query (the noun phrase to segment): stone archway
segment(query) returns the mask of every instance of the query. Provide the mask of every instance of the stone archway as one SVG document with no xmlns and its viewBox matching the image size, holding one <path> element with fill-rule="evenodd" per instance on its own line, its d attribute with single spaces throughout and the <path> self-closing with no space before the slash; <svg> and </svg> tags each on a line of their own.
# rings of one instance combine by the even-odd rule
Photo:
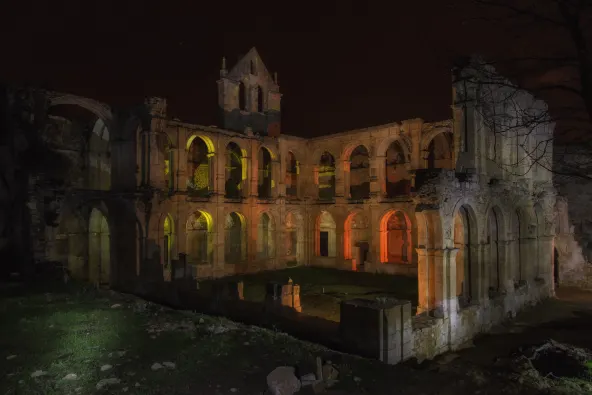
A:
<svg viewBox="0 0 592 395">
<path fill-rule="evenodd" d="M 370 239 L 369 234 L 368 220 L 362 211 L 354 211 L 347 216 L 344 226 L 344 240 L 343 244 L 344 252 L 344 259 L 351 260 L 352 266 L 352 270 L 362 269 L 364 263 L 367 259 Z"/>
<path fill-rule="evenodd" d="M 380 254 L 382 263 L 407 264 L 412 262 L 412 247 L 413 247 L 411 222 L 407 215 L 402 211 L 392 211 L 383 216 L 380 225 Z"/>
<path fill-rule="evenodd" d="M 207 197 L 213 191 L 214 157 L 215 153 L 213 144 L 210 138 L 194 135 L 187 141 L 187 173 L 188 171 L 187 187 L 188 193 L 194 196 L 203 197 Z"/>
<path fill-rule="evenodd" d="M 298 213 L 288 211 L 286 215 L 285 224 L 285 240 L 286 262 L 288 266 L 298 265 L 304 263 L 304 222 L 302 216 Z"/>
<path fill-rule="evenodd" d="M 424 148 L 424 153 L 425 167 L 428 169 L 444 168 L 449 169 L 453 168 L 453 137 L 452 133 L 444 131 L 436 134 Z"/>
<path fill-rule="evenodd" d="M 242 262 L 247 259 L 247 226 L 245 217 L 241 214 L 237 212 L 232 212 L 226 215 L 224 228 L 225 230 L 225 243 L 224 241 L 225 261 L 226 264 L 233 264 Z"/>
<path fill-rule="evenodd" d="M 316 256 L 323 257 L 336 257 L 336 224 L 331 214 L 326 211 L 322 211 L 317 218 L 315 229 L 316 238 L 315 248 Z"/>
<path fill-rule="evenodd" d="M 473 210 L 470 206 L 465 204 L 459 208 L 454 218 L 454 247 L 459 250 L 456 255 L 456 288 L 460 306 L 465 306 L 471 302 L 479 300 L 479 291 L 477 282 L 479 277 L 478 262 L 476 255 L 478 240 L 478 236 L 476 218 Z"/>
<path fill-rule="evenodd" d="M 187 263 L 192 265 L 209 264 L 212 262 L 213 254 L 212 231 L 213 233 L 213 220 L 211 215 L 207 211 L 199 210 L 195 212 L 188 218 L 186 226 L 187 240 L 186 244 L 187 252 Z"/>
<path fill-rule="evenodd" d="M 269 149 L 265 147 L 261 147 L 258 152 L 258 197 L 263 199 L 267 199 L 272 198 L 272 190 L 274 182 L 273 178 L 272 165 L 272 155 Z"/>
<path fill-rule="evenodd" d="M 495 206 L 488 211 L 487 220 L 487 226 L 486 230 L 487 238 L 489 261 L 488 270 L 489 268 L 489 293 L 491 297 L 495 294 L 499 293 L 503 288 L 503 283 L 505 275 L 504 266 L 504 257 L 505 249 L 503 248 L 502 241 L 500 238 L 503 233 L 503 218 L 501 210 L 499 207 Z"/>
<path fill-rule="evenodd" d="M 318 196 L 319 200 L 331 201 L 331 200 L 335 199 L 336 187 L 336 179 L 335 174 L 336 170 L 334 157 L 329 152 L 325 151 L 321 156 L 315 182 L 318 187 Z"/>
<path fill-rule="evenodd" d="M 261 213 L 257 227 L 257 254 L 259 259 L 264 260 L 275 257 L 275 224 L 270 214 L 266 212 Z"/>
<path fill-rule="evenodd" d="M 225 198 L 238 199 L 243 195 L 243 181 L 247 179 L 247 175 L 246 160 L 240 147 L 235 142 L 230 142 L 226 147 L 225 154 L 226 158 L 225 175 Z"/>
<path fill-rule="evenodd" d="M 109 227 L 107 219 L 103 213 L 98 208 L 93 208 L 90 215 L 89 226 L 89 279 L 91 283 L 95 283 L 101 285 L 109 285 L 111 276 L 111 252 Z"/>
</svg>

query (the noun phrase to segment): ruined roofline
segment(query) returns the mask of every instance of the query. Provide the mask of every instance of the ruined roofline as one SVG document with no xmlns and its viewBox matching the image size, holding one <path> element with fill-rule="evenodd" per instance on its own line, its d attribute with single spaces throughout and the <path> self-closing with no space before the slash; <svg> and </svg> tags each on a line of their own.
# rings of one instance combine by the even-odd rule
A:
<svg viewBox="0 0 592 395">
<path fill-rule="evenodd" d="M 307 139 L 306 140 L 312 141 L 323 140 L 323 139 L 340 137 L 357 135 L 363 133 L 369 133 L 381 131 L 385 129 L 393 128 L 401 130 L 401 129 L 405 130 L 405 125 L 421 122 L 422 124 L 422 129 L 451 128 L 453 124 L 453 119 L 448 119 L 429 123 L 425 122 L 420 118 L 416 118 L 412 119 L 408 119 L 400 122 L 395 122 L 373 126 L 365 128 L 351 130 L 323 135 Z"/>
<path fill-rule="evenodd" d="M 188 129 L 201 131 L 213 133 L 218 133 L 223 134 L 228 136 L 237 137 L 248 139 L 261 138 L 277 138 L 275 137 L 256 134 L 250 136 L 244 133 L 221 128 L 214 126 L 208 126 L 190 123 L 186 122 L 176 119 L 167 119 L 167 126 L 173 126 L 184 127 Z M 287 138 L 291 140 L 298 140 L 307 141 L 308 139 L 297 136 L 289 135 L 282 133 L 277 139 Z"/>
</svg>

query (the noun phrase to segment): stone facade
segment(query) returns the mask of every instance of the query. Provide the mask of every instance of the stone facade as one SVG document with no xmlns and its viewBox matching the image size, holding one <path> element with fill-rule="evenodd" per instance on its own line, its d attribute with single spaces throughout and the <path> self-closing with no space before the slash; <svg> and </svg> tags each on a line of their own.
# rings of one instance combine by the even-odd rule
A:
<svg viewBox="0 0 592 395">
<path fill-rule="evenodd" d="M 413 301 L 421 318 L 413 321 L 414 334 L 414 354 L 430 357 L 466 341 L 529 304 L 553 295 L 554 191 L 551 174 L 538 166 L 520 161 L 526 170 L 519 176 L 504 169 L 517 158 L 512 158 L 513 136 L 503 136 L 501 153 L 491 149 L 492 133 L 483 127 L 479 86 L 463 83 L 453 87 L 452 119 L 430 123 L 414 119 L 310 139 L 279 134 L 280 93 L 276 78 L 272 78 L 254 49 L 229 72 L 224 63 L 219 82 L 219 102 L 225 128 L 189 124 L 168 118 L 166 99 L 150 98 L 141 106 L 124 112 L 86 98 L 46 92 L 44 135 L 54 148 L 71 158 L 72 164 L 65 186 L 50 193 L 32 187 L 35 212 L 56 212 L 55 224 L 40 227 L 43 236 L 34 239 L 39 258 L 64 262 L 76 277 L 125 289 L 136 289 L 144 284 L 187 276 L 200 279 L 304 265 L 417 276 L 419 301 Z M 532 136 L 531 145 L 553 133 L 546 127 Z M 521 92 L 521 98 L 544 110 L 546 105 Z"/>
</svg>

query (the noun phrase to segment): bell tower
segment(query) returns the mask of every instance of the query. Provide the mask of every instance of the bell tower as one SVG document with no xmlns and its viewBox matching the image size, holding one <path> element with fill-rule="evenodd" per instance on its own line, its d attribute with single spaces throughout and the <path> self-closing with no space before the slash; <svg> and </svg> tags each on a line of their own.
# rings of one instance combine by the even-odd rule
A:
<svg viewBox="0 0 592 395">
<path fill-rule="evenodd" d="M 244 132 L 246 128 L 250 128 L 254 132 L 259 134 L 278 137 L 280 133 L 281 109 L 281 96 L 277 79 L 277 73 L 272 77 L 262 61 L 254 46 L 231 70 L 226 69 L 226 59 L 222 57 L 222 66 L 220 72 L 220 78 L 217 82 L 218 86 L 218 96 L 219 108 L 223 129 Z"/>
</svg>

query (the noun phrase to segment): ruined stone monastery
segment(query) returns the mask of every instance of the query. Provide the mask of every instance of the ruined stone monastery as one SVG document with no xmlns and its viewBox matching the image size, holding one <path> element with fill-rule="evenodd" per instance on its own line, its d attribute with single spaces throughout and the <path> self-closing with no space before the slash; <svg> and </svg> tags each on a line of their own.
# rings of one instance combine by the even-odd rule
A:
<svg viewBox="0 0 592 395">
<path fill-rule="evenodd" d="M 74 277 L 130 291 L 152 281 L 166 282 L 184 276 L 200 279 L 303 265 L 414 276 L 418 278 L 417 314 L 433 317 L 438 330 L 415 329 L 415 354 L 428 344 L 440 350 L 457 345 L 530 304 L 554 294 L 554 216 L 555 194 L 551 173 L 517 149 L 517 136 L 494 136 L 481 117 L 478 85 L 454 83 L 451 118 L 430 124 L 418 118 L 308 139 L 280 134 L 281 93 L 276 77 L 268 71 L 254 48 L 230 70 L 223 64 L 217 84 L 221 123 L 219 127 L 190 124 L 167 116 L 167 99 L 152 97 L 136 108 L 123 110 L 80 96 L 37 90 L 25 101 L 37 118 L 42 117 L 44 140 L 72 161 L 65 186 L 51 189 L 36 186 L 40 179 L 31 180 L 32 196 L 28 206 L 32 213 L 33 243 L 36 258 L 63 262 Z M 553 134 L 552 125 L 542 125 L 526 142 L 533 148 Z M 519 99 L 544 112 L 546 105 L 523 91 Z M 42 221 L 48 210 L 57 213 L 52 225 Z"/>
</svg>

